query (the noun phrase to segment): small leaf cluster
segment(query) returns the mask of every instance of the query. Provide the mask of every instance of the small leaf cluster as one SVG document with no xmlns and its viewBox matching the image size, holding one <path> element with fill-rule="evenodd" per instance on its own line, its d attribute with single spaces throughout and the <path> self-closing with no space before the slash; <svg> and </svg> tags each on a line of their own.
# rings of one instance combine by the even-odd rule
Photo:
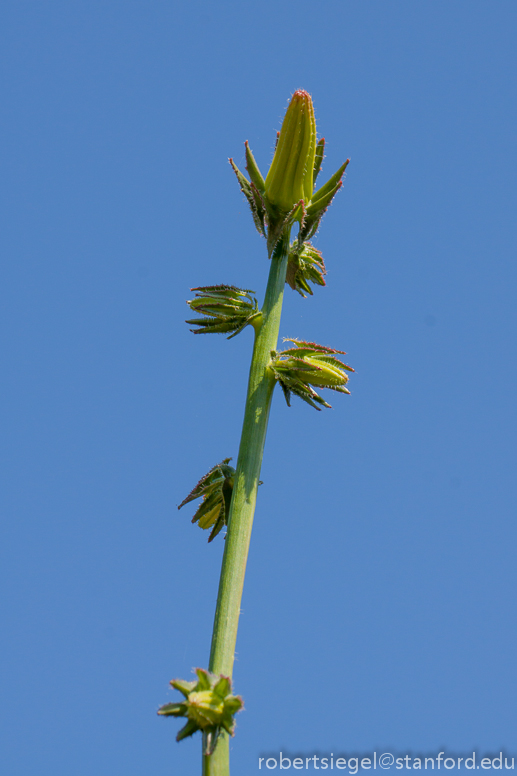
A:
<svg viewBox="0 0 517 776">
<path fill-rule="evenodd" d="M 192 519 L 192 523 L 198 523 L 199 527 L 206 530 L 212 528 L 208 541 L 211 542 L 228 522 L 228 518 L 233 490 L 235 469 L 228 465 L 232 458 L 226 458 L 220 463 L 211 468 L 208 473 L 204 475 L 189 494 L 178 507 L 179 510 L 188 503 L 202 496 L 202 501 Z"/>
<path fill-rule="evenodd" d="M 172 680 L 169 684 L 183 694 L 185 700 L 178 703 L 171 703 L 163 705 L 158 711 L 158 715 L 181 717 L 187 718 L 187 722 L 177 735 L 176 740 L 179 741 L 192 735 L 199 730 L 203 731 L 206 735 L 206 745 L 205 754 L 210 755 L 213 751 L 219 735 L 223 729 L 233 737 L 235 726 L 234 715 L 243 708 L 243 698 L 231 694 L 232 684 L 230 678 L 222 675 L 215 675 L 203 669 L 196 669 L 197 681 Z"/>
<path fill-rule="evenodd" d="M 231 333 L 228 340 L 240 333 L 247 325 L 257 323 L 261 316 L 256 298 L 250 295 L 255 293 L 248 289 L 243 289 L 230 285 L 215 285 L 194 288 L 190 290 L 197 292 L 194 299 L 186 301 L 192 311 L 205 317 L 187 320 L 186 323 L 200 327 L 192 330 L 195 334 L 208 333 Z"/>
<path fill-rule="evenodd" d="M 347 372 L 354 372 L 353 368 L 343 363 L 335 354 L 345 355 L 345 352 L 310 342 L 301 341 L 294 339 L 288 339 L 283 341 L 292 342 L 295 346 L 280 352 L 272 351 L 269 366 L 283 391 L 286 401 L 289 407 L 291 394 L 295 394 L 311 406 L 318 410 L 322 407 L 332 407 L 313 388 L 328 388 L 337 392 L 349 394 L 349 390 L 345 387 L 349 379 Z"/>
</svg>

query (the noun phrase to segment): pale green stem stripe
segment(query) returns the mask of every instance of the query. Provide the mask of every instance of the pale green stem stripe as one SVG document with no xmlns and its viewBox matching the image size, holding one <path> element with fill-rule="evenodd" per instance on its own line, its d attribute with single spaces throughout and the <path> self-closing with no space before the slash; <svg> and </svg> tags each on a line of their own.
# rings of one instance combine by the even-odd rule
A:
<svg viewBox="0 0 517 776">
<path fill-rule="evenodd" d="M 289 248 L 289 233 L 282 238 L 273 255 L 260 324 L 256 333 L 249 378 L 247 398 L 228 527 L 225 543 L 212 640 L 209 670 L 214 673 L 232 677 L 239 617 L 245 573 L 269 414 L 274 386 L 274 377 L 267 368 L 270 358 L 270 352 L 277 347 Z M 203 776 L 229 776 L 229 737 L 225 735 L 220 737 L 214 752 L 210 757 L 203 756 Z"/>
</svg>

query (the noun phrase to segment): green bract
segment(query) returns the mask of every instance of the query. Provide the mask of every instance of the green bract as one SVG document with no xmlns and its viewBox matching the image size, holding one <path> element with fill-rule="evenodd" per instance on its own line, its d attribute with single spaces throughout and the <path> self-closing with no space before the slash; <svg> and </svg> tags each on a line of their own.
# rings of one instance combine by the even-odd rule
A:
<svg viewBox="0 0 517 776">
<path fill-rule="evenodd" d="M 328 388 L 337 392 L 349 394 L 349 390 L 345 387 L 349 379 L 347 372 L 354 372 L 352 368 L 336 358 L 336 354 L 345 354 L 345 352 L 314 343 L 301 341 L 294 339 L 283 340 L 294 343 L 295 347 L 279 352 L 272 351 L 269 367 L 280 384 L 289 407 L 291 393 L 296 395 L 318 410 L 323 406 L 332 407 L 314 390 L 313 386 L 320 388 Z"/>
<path fill-rule="evenodd" d="M 325 138 L 321 138 L 317 143 L 315 151 L 315 155 L 313 175 L 313 183 L 315 184 L 317 178 L 320 171 L 324 156 Z"/>
<path fill-rule="evenodd" d="M 191 291 L 197 291 L 195 298 L 187 302 L 191 310 L 207 317 L 185 321 L 191 325 L 195 325 L 200 328 L 190 330 L 196 333 L 225 333 L 232 332 L 228 339 L 232 338 L 242 331 L 247 325 L 256 322 L 261 316 L 256 299 L 250 295 L 254 293 L 248 289 L 240 289 L 234 286 L 224 285 L 191 288 Z"/>
<path fill-rule="evenodd" d="M 234 715 L 243 708 L 242 698 L 231 694 L 232 684 L 230 678 L 222 675 L 215 675 L 199 667 L 196 671 L 198 681 L 171 680 L 170 684 L 185 696 L 185 700 L 178 703 L 170 703 L 160 707 L 157 713 L 163 716 L 185 717 L 188 721 L 177 735 L 176 740 L 179 741 L 201 730 L 206 734 L 206 746 L 205 755 L 211 755 L 221 730 L 225 730 L 228 734 L 233 736 L 235 725 Z"/>
<path fill-rule="evenodd" d="M 310 202 L 312 196 L 316 143 L 316 127 L 313 104 L 310 96 L 305 90 L 297 90 L 293 95 L 284 118 L 273 160 L 265 181 L 265 194 L 269 203 L 286 213 L 302 200 L 306 203 Z"/>
<path fill-rule="evenodd" d="M 326 184 L 313 193 L 311 203 L 306 209 L 298 237 L 298 241 L 301 242 L 308 240 L 315 234 L 318 228 L 322 217 L 332 202 L 333 198 L 342 185 L 342 178 L 350 160 L 347 160 L 329 180 Z"/>
<path fill-rule="evenodd" d="M 210 543 L 228 522 L 228 518 L 233 490 L 235 470 L 228 465 L 231 458 L 227 458 L 215 466 L 201 479 L 190 493 L 177 508 L 179 509 L 191 501 L 201 497 L 203 500 L 192 519 L 192 523 L 198 522 L 199 526 L 205 530 L 213 527 L 208 540 Z"/>
</svg>

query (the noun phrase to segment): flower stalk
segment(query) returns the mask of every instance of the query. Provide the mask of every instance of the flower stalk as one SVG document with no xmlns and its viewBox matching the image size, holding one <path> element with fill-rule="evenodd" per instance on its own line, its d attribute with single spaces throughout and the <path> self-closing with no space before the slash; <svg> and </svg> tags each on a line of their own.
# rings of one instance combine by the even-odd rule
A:
<svg viewBox="0 0 517 776">
<path fill-rule="evenodd" d="M 246 566 L 271 402 L 276 379 L 268 366 L 271 351 L 277 346 L 289 250 L 289 233 L 280 242 L 272 258 L 267 288 L 262 313 L 262 321 L 255 335 L 255 341 L 249 376 L 246 404 L 241 438 L 223 558 L 210 655 L 209 669 L 212 673 L 232 676 L 238 625 Z M 229 776 L 229 736 L 220 736 L 213 755 L 203 755 L 204 776 Z"/>
<path fill-rule="evenodd" d="M 315 391 L 323 388 L 347 394 L 348 373 L 354 370 L 337 358 L 344 352 L 312 342 L 289 339 L 293 346 L 277 353 L 277 347 L 285 283 L 305 297 L 313 293 L 309 283 L 324 287 L 325 264 L 322 255 L 309 241 L 318 229 L 321 219 L 342 184 L 342 177 L 348 161 L 316 192 L 314 185 L 323 161 L 325 142 L 323 138 L 317 141 L 313 104 L 307 92 L 299 90 L 294 93 L 278 136 L 274 157 L 267 176 L 263 177 L 247 142 L 245 146 L 247 177 L 229 160 L 249 205 L 257 231 L 266 238 L 270 268 L 263 306 L 260 310 L 252 291 L 229 285 L 203 286 L 192 289 L 197 295 L 187 303 L 192 311 L 202 317 L 189 320 L 195 333 L 226 333 L 230 340 L 250 324 L 255 332 L 242 431 L 236 469 L 229 466 L 229 458 L 214 466 L 197 484 L 180 506 L 202 498 L 192 521 L 204 529 L 211 529 L 209 542 L 227 525 L 208 670 L 196 669 L 198 681 L 173 680 L 172 685 L 185 699 L 161 707 L 158 712 L 162 716 L 186 717 L 187 722 L 178 735 L 178 741 L 201 730 L 203 741 L 202 754 L 203 776 L 229 776 L 229 735 L 233 735 L 235 726 L 234 715 L 244 707 L 240 696 L 233 695 L 232 678 L 241 600 L 271 403 L 275 385 L 279 383 L 289 406 L 291 394 L 297 396 L 316 409 L 331 406 Z M 291 244 L 291 229 L 297 222 L 298 234 Z"/>
</svg>

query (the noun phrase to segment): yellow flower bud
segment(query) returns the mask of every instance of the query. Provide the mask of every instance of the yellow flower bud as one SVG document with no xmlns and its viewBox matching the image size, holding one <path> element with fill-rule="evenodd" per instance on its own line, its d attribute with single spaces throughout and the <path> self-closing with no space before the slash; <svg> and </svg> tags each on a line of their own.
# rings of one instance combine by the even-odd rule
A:
<svg viewBox="0 0 517 776">
<path fill-rule="evenodd" d="M 172 680 L 171 685 L 182 693 L 184 700 L 179 703 L 167 703 L 158 710 L 158 715 L 188 718 L 187 722 L 177 735 L 176 740 L 179 741 L 192 735 L 199 730 L 206 732 L 206 744 L 205 755 L 210 755 L 222 730 L 233 736 L 235 725 L 234 715 L 243 708 L 242 697 L 231 694 L 232 684 L 230 678 L 222 675 L 216 675 L 199 668 L 195 670 L 199 681 Z"/>
<path fill-rule="evenodd" d="M 310 202 L 313 190 L 313 179 L 316 143 L 316 127 L 313 104 L 310 96 L 305 90 L 297 90 L 293 96 L 284 118 L 273 160 L 265 181 L 265 194 L 268 202 L 284 212 L 289 212 L 302 198 L 306 205 Z"/>
<path fill-rule="evenodd" d="M 188 697 L 188 718 L 196 722 L 201 729 L 210 725 L 217 724 L 223 718 L 224 710 L 224 700 L 211 689 L 198 692 L 191 692 Z"/>
</svg>

